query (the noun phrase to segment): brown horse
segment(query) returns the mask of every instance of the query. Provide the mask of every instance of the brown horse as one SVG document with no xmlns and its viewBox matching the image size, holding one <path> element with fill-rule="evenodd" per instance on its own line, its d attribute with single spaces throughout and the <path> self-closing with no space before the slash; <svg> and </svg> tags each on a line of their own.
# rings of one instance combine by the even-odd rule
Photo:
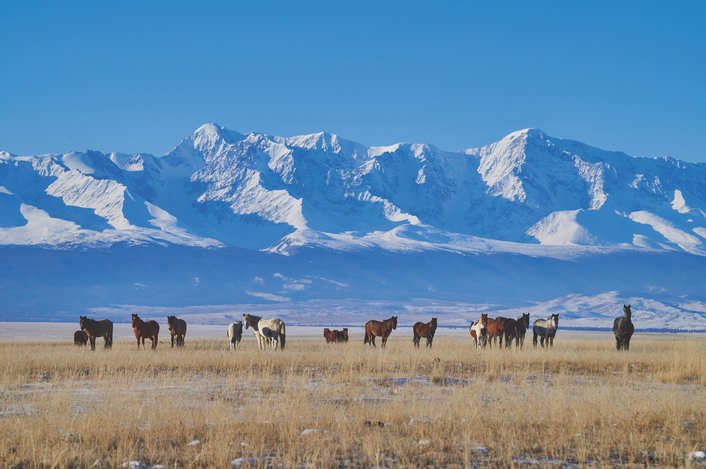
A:
<svg viewBox="0 0 706 469">
<path fill-rule="evenodd" d="M 85 332 L 81 330 L 77 330 L 74 334 L 74 344 L 80 346 L 86 346 L 88 341 L 88 336 Z"/>
<path fill-rule="evenodd" d="M 469 329 L 469 332 L 474 342 L 476 349 L 480 346 L 484 348 L 487 342 L 487 331 L 488 313 L 481 314 L 479 321 L 473 321 Z"/>
<path fill-rule="evenodd" d="M 113 338 L 113 322 L 107 319 L 99 320 L 90 319 L 85 316 L 80 316 L 80 327 L 87 335 L 91 345 L 91 350 L 95 350 L 95 345 L 96 337 L 104 337 L 104 348 L 108 349 L 112 348 Z"/>
<path fill-rule="evenodd" d="M 384 348 L 387 340 L 392 330 L 395 330 L 397 326 L 397 317 L 394 316 L 381 322 L 380 321 L 372 320 L 368 321 L 365 325 L 365 331 L 364 344 L 369 344 L 374 347 L 376 347 L 375 340 L 376 335 L 382 337 L 382 347 Z"/>
<path fill-rule="evenodd" d="M 132 316 L 132 325 L 137 342 L 138 350 L 140 347 L 140 341 L 142 341 L 142 347 L 145 348 L 144 341 L 145 343 L 145 338 L 149 338 L 152 342 L 151 349 L 155 350 L 157 346 L 158 342 L 159 325 L 155 320 L 143 321 L 138 315 L 133 313 Z"/>
<path fill-rule="evenodd" d="M 503 317 L 498 317 L 496 318 L 487 318 L 487 332 L 488 344 L 492 347 L 494 341 L 497 337 L 501 347 L 503 340 L 507 319 Z"/>
<path fill-rule="evenodd" d="M 187 329 L 187 325 L 185 320 L 176 318 L 175 316 L 168 316 L 167 318 L 168 320 L 169 330 L 171 337 L 171 346 L 174 347 L 176 340 L 176 346 L 180 347 L 184 345 L 184 340 L 186 333 Z"/>
<path fill-rule="evenodd" d="M 324 328 L 323 333 L 325 339 L 327 343 L 332 343 L 336 342 L 336 333 L 337 331 L 326 328 Z"/>
<path fill-rule="evenodd" d="M 333 330 L 325 328 L 323 332 L 325 338 L 327 343 L 348 342 L 348 329 L 344 327 L 342 331 L 337 330 Z"/>
<path fill-rule="evenodd" d="M 437 318 L 432 318 L 431 322 L 424 324 L 426 323 L 419 322 L 415 323 L 413 327 L 413 343 L 415 347 L 419 347 L 420 345 L 421 338 L 426 338 L 426 347 L 432 347 L 432 343 L 437 326 Z"/>
</svg>

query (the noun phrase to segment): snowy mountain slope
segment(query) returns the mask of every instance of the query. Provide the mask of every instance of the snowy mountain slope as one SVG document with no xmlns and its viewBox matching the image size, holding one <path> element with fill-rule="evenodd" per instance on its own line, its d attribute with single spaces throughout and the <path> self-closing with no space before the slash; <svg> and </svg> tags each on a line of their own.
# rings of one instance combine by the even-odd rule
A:
<svg viewBox="0 0 706 469">
<path fill-rule="evenodd" d="M 324 132 L 288 138 L 255 133 L 244 135 L 213 124 L 205 124 L 162 157 L 88 151 L 55 155 L 21 156 L 0 152 L 0 242 L 4 245 L 39 245 L 59 247 L 163 243 L 213 247 L 228 246 L 290 254 L 306 245 L 332 249 L 441 250 L 461 252 L 500 251 L 552 256 L 614 249 L 671 250 L 706 255 L 706 165 L 681 162 L 670 158 L 658 159 L 638 158 L 594 148 L 578 142 L 553 138 L 534 128 L 515 132 L 496 143 L 460 153 L 446 152 L 429 145 L 404 143 L 383 147 L 367 147 Z"/>
</svg>

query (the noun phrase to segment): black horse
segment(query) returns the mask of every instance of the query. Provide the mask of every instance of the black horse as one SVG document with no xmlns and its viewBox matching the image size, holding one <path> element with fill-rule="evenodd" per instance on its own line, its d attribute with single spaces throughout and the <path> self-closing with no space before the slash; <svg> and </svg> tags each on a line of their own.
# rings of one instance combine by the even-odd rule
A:
<svg viewBox="0 0 706 469">
<path fill-rule="evenodd" d="M 529 313 L 524 313 L 518 320 L 510 319 L 506 320 L 506 324 L 504 332 L 505 338 L 505 343 L 506 347 L 510 347 L 513 339 L 515 340 L 515 346 L 521 348 L 523 347 L 526 332 L 529 327 L 529 323 L 530 317 Z"/>
<path fill-rule="evenodd" d="M 624 313 L 622 317 L 615 318 L 613 326 L 613 330 L 616 340 L 616 344 L 617 350 L 629 350 L 630 340 L 634 332 L 634 326 L 631 320 L 631 305 L 623 305 L 623 309 Z"/>
</svg>

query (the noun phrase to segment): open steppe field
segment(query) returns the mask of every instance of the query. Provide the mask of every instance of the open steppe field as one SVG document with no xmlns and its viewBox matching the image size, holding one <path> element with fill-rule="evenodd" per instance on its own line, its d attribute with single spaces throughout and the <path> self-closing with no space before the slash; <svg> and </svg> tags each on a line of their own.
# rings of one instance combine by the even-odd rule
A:
<svg viewBox="0 0 706 469">
<path fill-rule="evenodd" d="M 433 349 L 414 349 L 408 332 L 394 331 L 386 349 L 368 349 L 358 331 L 347 344 L 326 344 L 322 337 L 288 337 L 285 351 L 259 351 L 248 333 L 237 352 L 228 351 L 225 338 L 188 339 L 183 349 L 172 349 L 162 342 L 156 351 L 136 350 L 134 342 L 119 337 L 110 351 L 77 347 L 67 341 L 0 341 L 0 467 L 120 467 L 134 460 L 144 467 L 334 467 L 621 466 L 683 466 L 691 464 L 688 453 L 706 449 L 706 340 L 699 335 L 635 334 L 629 352 L 616 352 L 612 335 L 558 332 L 553 350 L 533 349 L 530 333 L 523 349 L 475 351 L 466 334 L 438 334 Z"/>
</svg>

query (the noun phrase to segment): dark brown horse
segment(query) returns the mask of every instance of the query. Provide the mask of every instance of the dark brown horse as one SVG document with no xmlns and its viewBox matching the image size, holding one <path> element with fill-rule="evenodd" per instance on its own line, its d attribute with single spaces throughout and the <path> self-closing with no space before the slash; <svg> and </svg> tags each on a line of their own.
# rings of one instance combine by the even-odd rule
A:
<svg viewBox="0 0 706 469">
<path fill-rule="evenodd" d="M 85 332 L 81 330 L 77 330 L 74 334 L 74 344 L 77 345 L 82 346 L 86 346 L 88 341 L 88 336 Z"/>
<path fill-rule="evenodd" d="M 524 313 L 521 317 L 516 320 L 510 318 L 505 320 L 504 336 L 505 340 L 505 345 L 508 349 L 511 345 L 513 340 L 515 340 L 515 346 L 521 348 L 522 348 L 526 332 L 529 326 L 529 313 Z"/>
<path fill-rule="evenodd" d="M 426 338 L 426 346 L 431 348 L 437 325 L 437 318 L 432 318 L 431 322 L 424 324 L 426 323 L 419 322 L 415 323 L 413 327 L 413 343 L 415 347 L 419 347 L 422 338 Z"/>
<path fill-rule="evenodd" d="M 368 321 L 365 325 L 365 331 L 364 344 L 369 344 L 374 347 L 376 346 L 375 341 L 375 336 L 380 336 L 382 340 L 382 347 L 384 348 L 387 340 L 392 330 L 395 330 L 397 326 L 397 317 L 394 316 L 381 322 L 380 321 L 372 320 Z"/>
<path fill-rule="evenodd" d="M 152 342 L 151 349 L 155 350 L 157 346 L 158 342 L 159 325 L 155 320 L 143 321 L 138 315 L 133 313 L 132 316 L 132 325 L 137 342 L 138 350 L 140 347 L 140 342 L 142 342 L 142 347 L 145 348 L 144 341 L 145 343 L 145 338 L 149 338 Z"/>
<path fill-rule="evenodd" d="M 494 341 L 497 337 L 501 347 L 503 340 L 507 318 L 501 317 L 495 318 L 487 318 L 487 332 L 488 344 L 492 347 Z"/>
<path fill-rule="evenodd" d="M 617 350 L 629 350 L 630 340 L 634 332 L 634 326 L 631 320 L 631 305 L 623 305 L 623 309 L 624 313 L 622 317 L 616 318 L 614 321 L 613 330 L 616 340 Z"/>
<path fill-rule="evenodd" d="M 99 320 L 90 319 L 85 316 L 80 316 L 80 327 L 87 335 L 91 345 L 91 350 L 95 350 L 95 345 L 96 337 L 104 337 L 104 348 L 108 349 L 112 348 L 113 338 L 113 322 L 107 319 Z"/>
<path fill-rule="evenodd" d="M 348 342 L 348 329 L 344 328 L 341 330 L 333 330 L 325 328 L 323 332 L 325 338 L 327 343 Z"/>
<path fill-rule="evenodd" d="M 187 325 L 185 320 L 176 318 L 175 316 L 168 316 L 167 318 L 168 320 L 169 330 L 171 337 L 171 346 L 174 347 L 176 340 L 176 346 L 180 347 L 184 345 L 184 340 L 186 333 L 187 329 Z"/>
</svg>

